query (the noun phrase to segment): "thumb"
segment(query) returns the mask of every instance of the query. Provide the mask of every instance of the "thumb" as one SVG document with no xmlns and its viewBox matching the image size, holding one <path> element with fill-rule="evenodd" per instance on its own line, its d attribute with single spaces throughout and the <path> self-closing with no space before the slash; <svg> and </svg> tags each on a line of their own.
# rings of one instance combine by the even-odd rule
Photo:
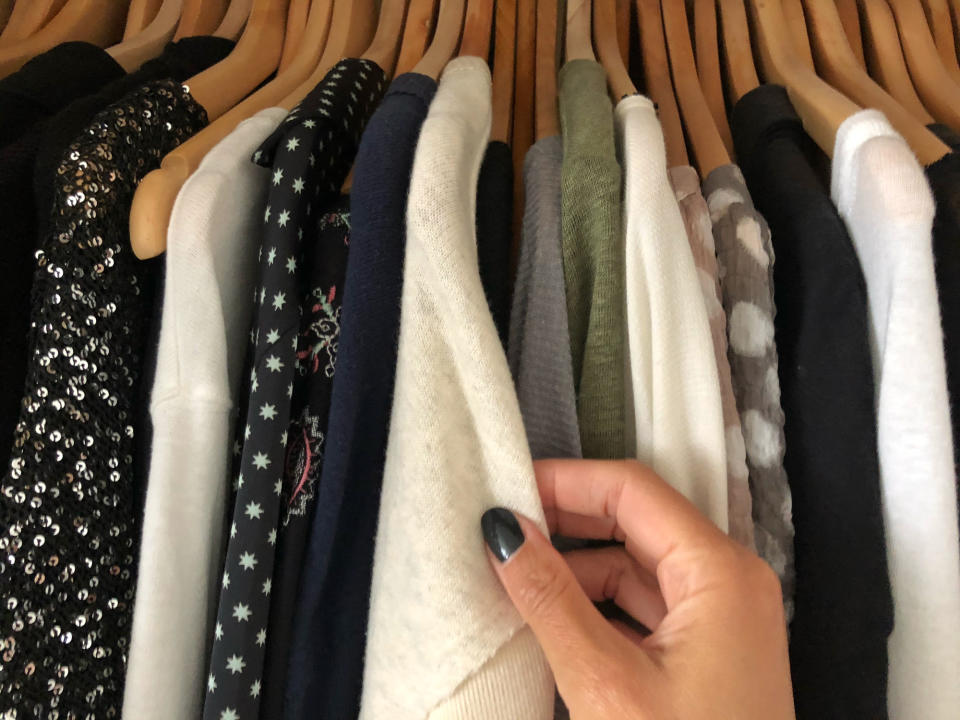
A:
<svg viewBox="0 0 960 720">
<path fill-rule="evenodd" d="M 495 570 L 519 613 L 532 629 L 545 653 L 562 694 L 569 703 L 579 688 L 590 688 L 591 678 L 601 681 L 614 663 L 615 651 L 625 640 L 602 616 L 584 592 L 566 561 L 533 522 L 504 508 L 494 508 L 483 514 L 481 524 Z"/>
</svg>

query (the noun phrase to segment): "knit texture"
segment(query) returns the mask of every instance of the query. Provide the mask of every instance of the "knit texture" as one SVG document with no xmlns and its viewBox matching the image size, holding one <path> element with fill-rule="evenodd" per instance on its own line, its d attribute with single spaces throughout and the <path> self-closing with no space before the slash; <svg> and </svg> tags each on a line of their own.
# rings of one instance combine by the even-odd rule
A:
<svg viewBox="0 0 960 720">
<path fill-rule="evenodd" d="M 942 337 L 931 248 L 934 207 L 929 186 L 911 150 L 879 111 L 864 110 L 848 118 L 837 133 L 830 192 L 850 232 L 866 278 L 869 303 L 870 337 L 876 382 L 880 473 L 889 567 L 895 614 L 890 643 L 888 701 L 890 716 L 895 720 L 956 718 L 960 712 L 960 543 L 958 536 L 953 452 Z"/>
<path fill-rule="evenodd" d="M 710 210 L 718 262 L 723 304 L 727 316 L 728 356 L 745 444 L 753 506 L 755 540 L 758 553 L 776 571 L 781 582 L 787 621 L 792 618 L 795 581 L 791 492 L 783 465 L 785 443 L 783 434 L 784 416 L 781 405 L 774 323 L 773 265 L 774 257 L 769 228 L 754 207 L 741 172 L 736 165 L 724 165 L 713 170 L 703 182 L 703 191 Z"/>
<path fill-rule="evenodd" d="M 531 452 L 534 459 L 582 456 L 572 366 L 561 241 L 561 179 L 563 146 L 559 135 L 540 139 L 528 150 L 524 164 L 524 190 L 525 204 L 520 247 L 510 320 L 509 359 Z"/>
<path fill-rule="evenodd" d="M 163 156 L 206 124 L 206 113 L 179 83 L 167 80 L 149 84 L 98 114 L 64 153 L 59 174 L 62 179 L 50 227 L 37 254 L 31 317 L 32 354 L 10 467 L 0 486 L 0 512 L 6 522 L 0 540 L 4 560 L 0 568 L 0 626 L 4 662 L 0 684 L 0 714 L 16 709 L 21 715 L 108 718 L 120 714 L 135 585 L 139 524 L 133 505 L 132 464 L 135 416 L 149 307 L 142 296 L 147 273 L 130 249 L 127 220 L 135 188 L 144 175 L 158 166 Z"/>
<path fill-rule="evenodd" d="M 154 430 L 149 484 L 145 508 L 133 628 L 124 699 L 124 716 L 142 718 L 197 717 L 202 709 L 205 676 L 222 559 L 231 443 L 243 360 L 252 311 L 249 299 L 255 288 L 258 229 L 270 173 L 250 162 L 250 155 L 285 116 L 285 110 L 272 107 L 247 120 L 210 151 L 179 193 L 168 228 L 162 326 L 151 408 Z"/>
<path fill-rule="evenodd" d="M 561 219 L 563 260 L 570 341 L 581 441 L 584 458 L 622 458 L 626 453 L 623 386 L 625 344 L 623 322 L 624 297 L 623 240 L 621 217 L 621 170 L 616 158 L 612 113 L 603 67 L 594 61 L 576 60 L 566 63 L 559 73 L 559 106 L 563 140 Z"/>
<path fill-rule="evenodd" d="M 490 74 L 485 61 L 464 56 L 448 63 L 420 135 L 414 162 L 407 213 L 407 237 L 397 373 L 377 538 L 360 720 L 419 720 L 425 718 L 518 718 L 541 720 L 552 717 L 553 683 L 536 640 L 517 613 L 488 563 L 478 520 L 486 509 L 500 505 L 529 516 L 545 531 L 544 518 L 509 370 L 479 279 L 475 231 L 476 183 L 491 124 Z"/>
<path fill-rule="evenodd" d="M 693 167 L 682 166 L 669 169 L 670 181 L 675 193 L 689 241 L 708 318 L 720 385 L 726 444 L 729 535 L 748 548 L 755 549 L 751 499 L 744 441 L 731 379 L 731 372 L 727 354 L 726 317 L 722 306 L 715 247 L 709 210 L 701 191 L 699 175 Z"/>
<path fill-rule="evenodd" d="M 728 502 L 725 439 L 720 387 L 709 322 L 694 261 L 678 204 L 668 178 L 663 133 L 652 102 L 644 96 L 630 96 L 617 103 L 616 118 L 621 154 L 626 169 L 625 200 L 626 247 L 623 261 L 626 275 L 627 394 L 631 431 L 628 436 L 631 455 L 653 466 L 664 479 L 681 492 L 724 532 L 728 529 Z"/>
<path fill-rule="evenodd" d="M 830 718 L 886 718 L 887 639 L 894 623 L 880 495 L 873 370 L 868 339 L 867 294 L 862 271 L 850 238 L 818 170 L 824 154 L 807 134 L 783 87 L 763 84 L 737 101 L 731 120 L 734 141 L 753 200 L 769 224 L 777 261 L 774 266 L 776 313 L 774 319 L 786 443 L 784 463 L 791 489 L 796 577 L 795 607 L 790 636 L 790 659 L 796 711 L 799 720 Z"/>
</svg>

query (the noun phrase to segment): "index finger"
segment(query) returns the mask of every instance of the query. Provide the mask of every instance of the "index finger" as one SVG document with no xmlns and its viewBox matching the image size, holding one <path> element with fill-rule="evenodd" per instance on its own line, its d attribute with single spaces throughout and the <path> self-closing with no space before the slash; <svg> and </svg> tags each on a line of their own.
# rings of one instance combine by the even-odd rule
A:
<svg viewBox="0 0 960 720">
<path fill-rule="evenodd" d="M 664 558 L 678 548 L 699 548 L 710 547 L 726 540 L 726 536 L 677 491 L 672 488 L 651 469 L 635 461 L 569 460 L 542 460 L 534 463 L 541 498 L 551 531 L 575 537 L 625 538 L 631 552 L 644 567 L 654 572 Z"/>
</svg>

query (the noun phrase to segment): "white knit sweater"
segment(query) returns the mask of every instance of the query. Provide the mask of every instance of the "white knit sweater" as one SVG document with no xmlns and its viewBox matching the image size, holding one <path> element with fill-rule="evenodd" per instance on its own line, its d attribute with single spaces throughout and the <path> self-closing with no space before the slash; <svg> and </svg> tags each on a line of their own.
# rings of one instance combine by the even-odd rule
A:
<svg viewBox="0 0 960 720">
<path fill-rule="evenodd" d="M 505 506 L 544 523 L 523 424 L 508 367 L 479 278 L 475 231 L 476 184 L 491 124 L 490 74 L 484 61 L 466 56 L 448 63 L 420 134 L 414 162 L 408 204 L 406 253 L 397 373 L 374 562 L 361 720 L 544 720 L 553 716 L 553 683 L 540 647 L 513 607 L 488 563 L 479 524 L 482 513 L 491 506 Z"/>
<path fill-rule="evenodd" d="M 832 172 L 832 194 L 855 245 L 867 283 L 871 343 L 876 384 L 880 472 L 888 561 L 895 611 L 895 627 L 890 638 L 888 702 L 891 720 L 955 720 L 960 717 L 960 568 L 952 439 L 940 319 L 931 248 L 934 206 L 929 185 L 914 155 L 880 112 L 868 110 L 852 115 L 841 127 L 836 140 Z"/>
<path fill-rule="evenodd" d="M 256 274 L 258 228 L 270 173 L 251 162 L 251 155 L 286 115 L 285 110 L 273 107 L 242 123 L 208 154 L 178 195 L 168 230 L 162 322 L 156 376 L 152 392 L 151 415 L 154 429 L 131 643 L 122 717 L 142 720 L 199 718 L 204 698 L 208 653 L 217 601 L 234 411 L 251 317 Z"/>
<path fill-rule="evenodd" d="M 726 451 L 720 387 L 709 325 L 698 276 L 680 210 L 668 176 L 662 130 L 652 102 L 644 96 L 628 96 L 618 103 L 615 114 L 621 158 L 625 173 L 624 203 L 627 348 L 628 360 L 626 390 L 631 406 L 626 414 L 635 424 L 627 439 L 635 442 L 635 457 L 652 465 L 662 477 L 686 496 L 724 532 L 728 530 Z"/>
</svg>

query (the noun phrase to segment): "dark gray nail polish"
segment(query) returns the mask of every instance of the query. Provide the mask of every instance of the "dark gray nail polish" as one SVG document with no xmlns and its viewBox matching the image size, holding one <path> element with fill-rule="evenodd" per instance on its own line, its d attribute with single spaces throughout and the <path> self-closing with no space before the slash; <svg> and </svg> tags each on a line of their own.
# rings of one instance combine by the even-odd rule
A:
<svg viewBox="0 0 960 720">
<path fill-rule="evenodd" d="M 489 548 L 501 563 L 509 559 L 523 543 L 525 539 L 519 523 L 513 513 L 506 508 L 491 508 L 482 515 L 481 524 L 484 537 Z"/>
</svg>

